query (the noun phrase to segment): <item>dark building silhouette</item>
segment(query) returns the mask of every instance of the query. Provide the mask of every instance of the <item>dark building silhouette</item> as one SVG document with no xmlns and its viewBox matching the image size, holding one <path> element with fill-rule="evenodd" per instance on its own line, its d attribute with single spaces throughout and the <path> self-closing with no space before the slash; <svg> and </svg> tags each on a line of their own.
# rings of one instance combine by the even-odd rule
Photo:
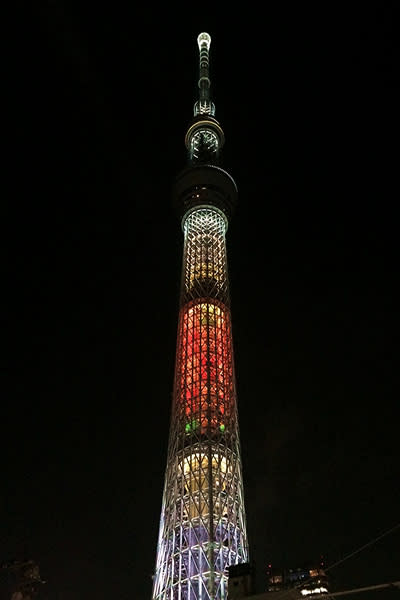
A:
<svg viewBox="0 0 400 600">
<path fill-rule="evenodd" d="M 7 580 L 4 586 L 0 586 L 0 590 L 5 596 L 4 600 L 33 600 L 37 597 L 40 588 L 44 582 L 40 575 L 39 566 L 34 560 L 31 559 L 27 560 L 13 560 L 1 564 L 1 572 L 5 575 Z"/>
<path fill-rule="evenodd" d="M 328 577 L 324 567 L 324 560 L 317 562 L 310 562 L 298 567 L 290 568 L 273 568 L 271 564 L 267 566 L 267 592 L 279 592 L 284 590 L 295 589 L 299 590 L 300 594 L 303 596 L 327 594 L 330 590 Z"/>
</svg>

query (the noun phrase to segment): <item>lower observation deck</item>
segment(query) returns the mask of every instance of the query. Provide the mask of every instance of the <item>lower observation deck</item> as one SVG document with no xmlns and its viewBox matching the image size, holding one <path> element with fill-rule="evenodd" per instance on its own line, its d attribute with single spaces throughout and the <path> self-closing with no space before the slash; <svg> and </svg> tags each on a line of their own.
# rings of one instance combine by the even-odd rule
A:
<svg viewBox="0 0 400 600">
<path fill-rule="evenodd" d="M 237 189 L 236 184 L 232 177 L 223 169 L 217 166 L 208 164 L 197 164 L 189 167 L 183 170 L 176 178 L 173 188 L 173 199 L 175 210 L 182 219 L 186 213 L 197 206 L 212 206 L 221 210 L 229 221 L 237 205 Z"/>
</svg>

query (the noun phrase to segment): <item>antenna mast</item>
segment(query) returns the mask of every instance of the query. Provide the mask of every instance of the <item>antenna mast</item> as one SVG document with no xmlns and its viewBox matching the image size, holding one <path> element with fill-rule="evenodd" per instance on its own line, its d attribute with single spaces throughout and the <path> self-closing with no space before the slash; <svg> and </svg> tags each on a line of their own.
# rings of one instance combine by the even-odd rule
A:
<svg viewBox="0 0 400 600">
<path fill-rule="evenodd" d="M 199 91 L 199 99 L 194 106 L 194 116 L 202 114 L 208 114 L 214 116 L 215 112 L 215 106 L 210 99 L 210 89 L 211 83 L 209 75 L 209 50 L 211 43 L 211 36 L 207 33 L 204 32 L 199 34 L 197 41 L 200 53 L 199 60 L 199 79 L 198 83 Z"/>
</svg>

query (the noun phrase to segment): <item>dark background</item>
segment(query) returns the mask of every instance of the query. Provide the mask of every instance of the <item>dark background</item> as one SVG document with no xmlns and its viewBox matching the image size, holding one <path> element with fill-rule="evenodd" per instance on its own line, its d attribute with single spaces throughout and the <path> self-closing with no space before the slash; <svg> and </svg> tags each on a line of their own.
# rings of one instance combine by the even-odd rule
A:
<svg viewBox="0 0 400 600">
<path fill-rule="evenodd" d="M 257 593 L 264 591 L 266 564 L 296 566 L 324 555 L 334 591 L 400 580 L 398 373 L 398 161 L 399 51 L 393 3 L 284 5 L 236 9 L 195 6 L 161 8 L 154 4 L 136 11 L 132 5 L 59 2 L 38 3 L 17 15 L 15 36 L 4 61 L 12 78 L 7 90 L 12 108 L 4 117 L 12 130 L 6 165 L 5 262 L 8 281 L 3 292 L 6 391 L 2 404 L 2 471 L 0 505 L 0 561 L 29 557 L 38 561 L 45 581 L 39 598 L 57 600 L 150 598 L 168 438 L 183 236 L 169 198 L 173 179 L 186 162 L 184 137 L 197 95 L 198 61 L 197 36 L 202 30 L 211 33 L 211 92 L 225 136 L 224 165 L 237 182 L 240 202 L 227 234 L 246 508 L 251 558 L 257 568 Z M 11 578 L 3 571 L 3 590 Z"/>
</svg>

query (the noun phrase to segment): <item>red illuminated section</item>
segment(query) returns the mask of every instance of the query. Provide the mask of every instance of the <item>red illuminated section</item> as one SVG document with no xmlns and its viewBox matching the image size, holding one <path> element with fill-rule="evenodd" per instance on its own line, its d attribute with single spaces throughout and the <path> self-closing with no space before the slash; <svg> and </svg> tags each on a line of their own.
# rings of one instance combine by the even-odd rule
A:
<svg viewBox="0 0 400 600">
<path fill-rule="evenodd" d="M 180 346 L 178 354 L 176 399 L 179 414 L 182 419 L 186 434 L 205 434 L 226 433 L 229 423 L 234 401 L 231 330 L 229 312 L 222 304 L 202 300 L 184 306 L 181 313 Z"/>
</svg>

